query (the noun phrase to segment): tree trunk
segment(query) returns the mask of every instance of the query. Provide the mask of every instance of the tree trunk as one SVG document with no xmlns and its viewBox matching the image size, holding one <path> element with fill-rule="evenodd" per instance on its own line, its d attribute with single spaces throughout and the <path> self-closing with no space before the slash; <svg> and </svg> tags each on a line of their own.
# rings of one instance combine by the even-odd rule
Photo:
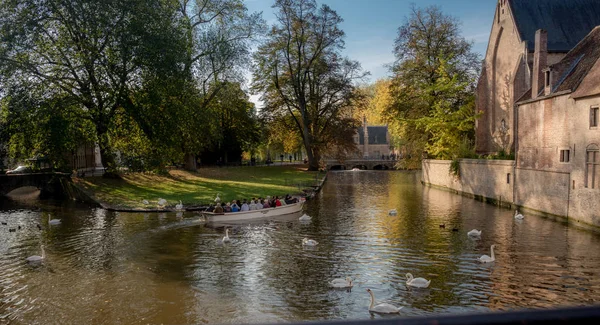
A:
<svg viewBox="0 0 600 325">
<path fill-rule="evenodd" d="M 113 153 L 109 143 L 108 134 L 108 128 L 101 125 L 96 127 L 97 136 L 99 140 L 98 145 L 100 150 L 101 160 L 103 166 L 106 171 L 112 173 L 116 172 L 116 165 Z"/>
<path fill-rule="evenodd" d="M 193 154 L 186 153 L 185 156 L 184 161 L 185 159 L 185 164 L 184 169 L 190 171 L 197 171 L 196 158 L 197 157 Z"/>
</svg>

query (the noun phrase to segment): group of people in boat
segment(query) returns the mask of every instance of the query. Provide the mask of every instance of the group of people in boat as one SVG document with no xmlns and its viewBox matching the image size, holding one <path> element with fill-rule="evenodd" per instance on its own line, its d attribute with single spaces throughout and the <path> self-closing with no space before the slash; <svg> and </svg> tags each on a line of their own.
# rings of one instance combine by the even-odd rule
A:
<svg viewBox="0 0 600 325">
<path fill-rule="evenodd" d="M 293 197 L 288 194 L 284 197 L 275 196 L 273 197 L 268 196 L 265 198 L 253 198 L 250 200 L 243 199 L 243 201 L 237 200 L 232 200 L 231 202 L 227 202 L 223 204 L 219 202 L 214 205 L 209 206 L 206 211 L 216 213 L 224 213 L 246 211 L 256 210 L 268 208 L 277 207 L 298 202 L 298 198 Z"/>
</svg>

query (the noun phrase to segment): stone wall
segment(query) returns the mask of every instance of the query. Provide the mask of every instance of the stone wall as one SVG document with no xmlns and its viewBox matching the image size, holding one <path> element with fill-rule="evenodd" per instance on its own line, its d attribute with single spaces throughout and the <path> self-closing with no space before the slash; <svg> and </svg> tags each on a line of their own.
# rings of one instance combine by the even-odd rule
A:
<svg viewBox="0 0 600 325">
<path fill-rule="evenodd" d="M 482 199 L 482 200 L 504 205 L 513 203 L 514 161 L 490 160 L 460 159 L 460 177 L 457 177 L 450 172 L 451 161 L 447 160 L 424 160 L 422 166 L 423 166 L 422 179 L 423 183 L 442 187 L 466 195 Z"/>
<path fill-rule="evenodd" d="M 545 213 L 564 217 L 568 216 L 569 194 L 569 181 L 570 177 L 569 173 L 517 168 L 515 171 L 515 204 L 524 207 Z"/>
<path fill-rule="evenodd" d="M 488 202 L 510 207 L 517 206 L 536 211 L 545 215 L 554 216 L 565 218 L 570 222 L 577 223 L 588 226 L 600 227 L 600 209 L 599 190 L 595 188 L 586 188 L 576 182 L 577 174 L 563 171 L 540 170 L 516 167 L 514 161 L 460 159 L 460 179 L 450 172 L 451 160 L 424 160 L 422 164 L 422 183 L 442 188 Z"/>
</svg>

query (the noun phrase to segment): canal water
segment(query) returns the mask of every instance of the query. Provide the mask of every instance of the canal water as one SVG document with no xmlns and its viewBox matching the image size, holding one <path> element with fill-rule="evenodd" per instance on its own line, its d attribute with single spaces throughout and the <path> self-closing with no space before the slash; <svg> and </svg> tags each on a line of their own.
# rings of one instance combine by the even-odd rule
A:
<svg viewBox="0 0 600 325">
<path fill-rule="evenodd" d="M 378 301 L 402 307 L 400 317 L 596 304 L 600 298 L 600 234 L 528 214 L 523 221 L 515 221 L 513 212 L 436 189 L 420 186 L 418 173 L 402 172 L 331 172 L 322 192 L 315 199 L 307 202 L 306 212 L 314 218 L 310 223 L 300 223 L 295 215 L 282 221 L 269 220 L 230 226 L 231 243 L 220 243 L 225 231 L 221 225 L 206 225 L 193 213 L 116 213 L 81 205 L 22 199 L 1 201 L 0 224 L 0 324 L 138 324 L 259 323 L 370 318 L 368 287 L 373 291 Z M 414 289 L 405 285 L 407 272 L 432 280 L 429 289 Z M 329 289 L 330 279 L 348 276 L 355 280 L 352 291 Z M 24 258 L 41 254 L 40 245 L 45 245 L 45 261 L 39 266 L 29 265 Z M 496 244 L 496 262 L 482 265 L 476 259 L 483 254 L 490 255 L 491 244 Z M 315 248 L 303 248 L 300 241 L 306 237 L 320 242 Z M 469 238 L 466 233 L 473 228 L 483 230 L 480 238 Z M 61 225 L 48 225 L 48 219 L 62 219 Z M 388 216 L 389 209 L 397 209 L 398 216 Z"/>
</svg>

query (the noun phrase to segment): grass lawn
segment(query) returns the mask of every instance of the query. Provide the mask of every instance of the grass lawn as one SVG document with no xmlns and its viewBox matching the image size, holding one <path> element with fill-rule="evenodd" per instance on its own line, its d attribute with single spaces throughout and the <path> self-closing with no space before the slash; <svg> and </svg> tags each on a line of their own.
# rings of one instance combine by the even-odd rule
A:
<svg viewBox="0 0 600 325">
<path fill-rule="evenodd" d="M 101 177 L 90 177 L 74 179 L 74 182 L 88 193 L 92 194 L 93 198 L 114 207 L 125 208 L 155 208 L 159 198 L 165 198 L 172 207 L 181 200 L 185 206 L 197 206 L 212 203 L 219 192 L 222 202 L 239 199 L 301 193 L 302 189 L 315 184 L 317 172 L 308 172 L 304 166 L 273 166 L 269 167 L 240 167 L 218 168 L 203 168 L 195 172 L 191 172 L 180 170 L 171 170 L 168 175 L 162 175 L 135 173 L 122 175 L 122 179 L 105 179 Z M 142 203 L 143 198 L 150 202 L 149 206 Z M 317 177 L 322 178 L 324 175 L 322 171 Z"/>
</svg>

